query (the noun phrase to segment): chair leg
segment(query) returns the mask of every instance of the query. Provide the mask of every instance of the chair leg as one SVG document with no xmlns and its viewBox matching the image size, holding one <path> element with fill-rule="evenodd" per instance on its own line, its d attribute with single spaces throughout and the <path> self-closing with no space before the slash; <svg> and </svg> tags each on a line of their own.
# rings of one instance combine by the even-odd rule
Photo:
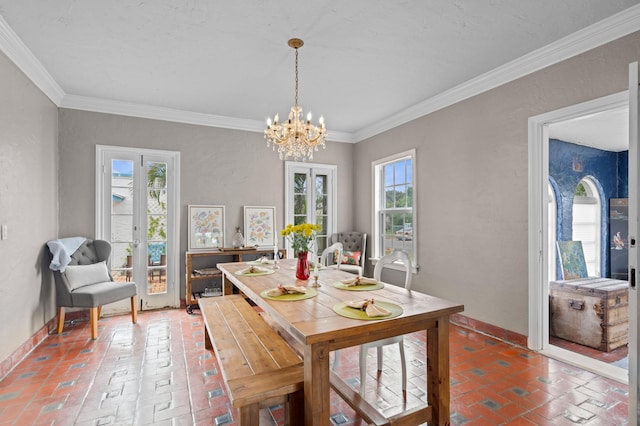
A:
<svg viewBox="0 0 640 426">
<path fill-rule="evenodd" d="M 332 365 L 332 370 L 336 372 L 339 365 L 339 350 L 335 350 L 334 353 L 334 357 Z"/>
<path fill-rule="evenodd" d="M 57 328 L 57 333 L 60 334 L 62 333 L 64 327 L 64 323 L 65 315 L 64 307 L 58 307 L 57 312 L 58 319 Z"/>
<path fill-rule="evenodd" d="M 383 346 L 378 346 L 377 349 L 377 371 L 381 372 L 383 369 Z"/>
<path fill-rule="evenodd" d="M 132 323 L 137 323 L 137 296 L 132 296 L 131 299 L 131 307 Z"/>
<path fill-rule="evenodd" d="M 404 401 L 406 401 L 406 397 L 407 391 L 406 393 L 407 385 L 407 376 L 405 356 L 403 340 L 397 343 L 399 344 L 402 374 L 402 387 L 403 397 Z"/>
<path fill-rule="evenodd" d="M 98 331 L 98 307 L 94 307 L 90 308 L 90 318 L 91 336 L 93 340 L 97 339 Z"/>
<path fill-rule="evenodd" d="M 360 394 L 363 399 L 365 392 L 366 370 L 366 364 L 367 350 L 365 350 L 363 346 L 360 346 L 359 353 L 359 357 L 360 379 Z"/>
<path fill-rule="evenodd" d="M 101 316 L 102 307 L 100 305 L 98 308 L 97 315 L 98 320 Z"/>
</svg>

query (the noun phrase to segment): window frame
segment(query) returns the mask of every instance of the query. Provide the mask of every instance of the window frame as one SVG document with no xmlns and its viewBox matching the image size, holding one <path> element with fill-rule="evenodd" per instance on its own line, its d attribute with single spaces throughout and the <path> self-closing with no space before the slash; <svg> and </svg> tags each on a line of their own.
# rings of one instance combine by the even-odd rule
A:
<svg viewBox="0 0 640 426">
<path fill-rule="evenodd" d="M 572 216 L 571 220 L 572 232 L 572 240 L 577 240 L 574 229 L 578 226 L 583 227 L 587 226 L 591 227 L 594 235 L 594 242 L 588 241 L 586 243 L 593 243 L 594 247 L 594 252 L 595 258 L 593 259 L 594 271 L 590 276 L 602 277 L 603 273 L 602 262 L 602 246 L 603 242 L 602 231 L 602 223 L 603 219 L 602 210 L 603 201 L 597 185 L 596 180 L 588 176 L 580 180 L 579 184 L 582 184 L 588 194 L 585 196 L 574 195 L 572 202 Z M 594 214 L 593 221 L 584 222 L 580 221 L 576 222 L 575 205 L 592 205 Z M 587 267 L 591 264 L 589 260 Z M 583 250 L 585 243 L 583 240 Z"/>
<path fill-rule="evenodd" d="M 412 253 L 409 253 L 412 261 L 412 265 L 413 273 L 417 273 L 419 269 L 418 260 L 418 229 L 417 220 L 418 214 L 416 160 L 416 149 L 412 149 L 372 161 L 372 210 L 373 238 L 371 239 L 372 247 L 372 255 L 371 259 L 374 265 L 382 255 L 383 244 L 382 239 L 383 232 L 381 220 L 382 212 L 390 210 L 380 204 L 386 200 L 383 179 L 384 166 L 403 160 L 411 159 L 411 165 L 412 178 L 411 185 L 413 193 L 412 205 L 410 209 L 412 216 Z"/>
</svg>

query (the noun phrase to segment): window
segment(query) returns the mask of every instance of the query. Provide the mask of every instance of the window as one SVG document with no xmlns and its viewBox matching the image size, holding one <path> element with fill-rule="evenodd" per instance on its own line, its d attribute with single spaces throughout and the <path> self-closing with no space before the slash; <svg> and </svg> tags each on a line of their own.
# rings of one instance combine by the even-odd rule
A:
<svg viewBox="0 0 640 426">
<path fill-rule="evenodd" d="M 327 246 L 328 237 L 336 231 L 336 166 L 293 162 L 286 162 L 285 203 L 286 207 L 285 218 L 285 225 L 290 224 L 310 223 L 321 225 L 321 230 L 317 232 L 316 237 L 317 247 L 315 252 L 319 255 Z"/>
<path fill-rule="evenodd" d="M 593 180 L 586 178 L 580 181 L 575 190 L 573 202 L 572 227 L 572 239 L 575 241 L 581 241 L 582 243 L 588 275 L 592 277 L 601 277 L 600 262 L 600 254 L 601 204 L 599 194 L 596 186 Z"/>
<path fill-rule="evenodd" d="M 411 150 L 377 161 L 373 163 L 374 185 L 374 223 L 373 256 L 379 258 L 397 249 L 404 249 L 409 253 L 414 269 L 416 269 L 417 225 L 414 220 L 416 216 L 415 189 L 415 150 Z"/>
</svg>

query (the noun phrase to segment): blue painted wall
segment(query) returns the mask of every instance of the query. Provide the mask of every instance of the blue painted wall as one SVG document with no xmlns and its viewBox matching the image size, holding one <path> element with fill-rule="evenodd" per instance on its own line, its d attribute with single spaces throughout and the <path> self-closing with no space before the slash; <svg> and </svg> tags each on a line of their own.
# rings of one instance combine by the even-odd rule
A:
<svg viewBox="0 0 640 426">
<path fill-rule="evenodd" d="M 617 153 L 578 145 L 554 139 L 549 140 L 549 174 L 555 193 L 558 206 L 557 240 L 572 240 L 572 217 L 573 195 L 576 187 L 582 178 L 589 177 L 596 183 L 602 203 L 601 256 L 601 269 L 603 277 L 610 277 L 609 238 L 609 199 L 614 198 L 628 198 L 628 151 Z"/>
</svg>

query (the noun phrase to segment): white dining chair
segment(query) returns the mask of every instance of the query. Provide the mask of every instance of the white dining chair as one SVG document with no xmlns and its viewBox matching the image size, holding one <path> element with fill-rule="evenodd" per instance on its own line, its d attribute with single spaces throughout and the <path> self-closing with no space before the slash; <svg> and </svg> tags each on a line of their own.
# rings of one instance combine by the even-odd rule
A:
<svg viewBox="0 0 640 426">
<path fill-rule="evenodd" d="M 336 242 L 323 250 L 320 259 L 320 266 L 327 267 L 332 267 L 340 270 L 340 259 L 342 259 L 343 247 L 342 243 Z M 339 259 L 337 263 L 334 263 L 335 259 Z M 337 251 L 337 256 L 335 255 Z"/>
<path fill-rule="evenodd" d="M 377 370 L 382 372 L 383 358 L 383 347 L 394 344 L 399 344 L 401 362 L 403 398 L 406 400 L 407 377 L 405 356 L 403 344 L 404 340 L 402 335 L 366 343 L 360 346 L 359 356 L 360 376 L 360 394 L 364 396 L 365 390 L 366 368 L 366 360 L 369 348 L 377 348 Z M 412 268 L 408 253 L 403 250 L 397 250 L 384 256 L 378 260 L 375 266 L 373 275 L 375 280 L 381 281 L 382 271 L 386 266 L 392 265 L 403 265 L 405 272 L 404 288 L 410 291 L 412 276 Z"/>
</svg>

